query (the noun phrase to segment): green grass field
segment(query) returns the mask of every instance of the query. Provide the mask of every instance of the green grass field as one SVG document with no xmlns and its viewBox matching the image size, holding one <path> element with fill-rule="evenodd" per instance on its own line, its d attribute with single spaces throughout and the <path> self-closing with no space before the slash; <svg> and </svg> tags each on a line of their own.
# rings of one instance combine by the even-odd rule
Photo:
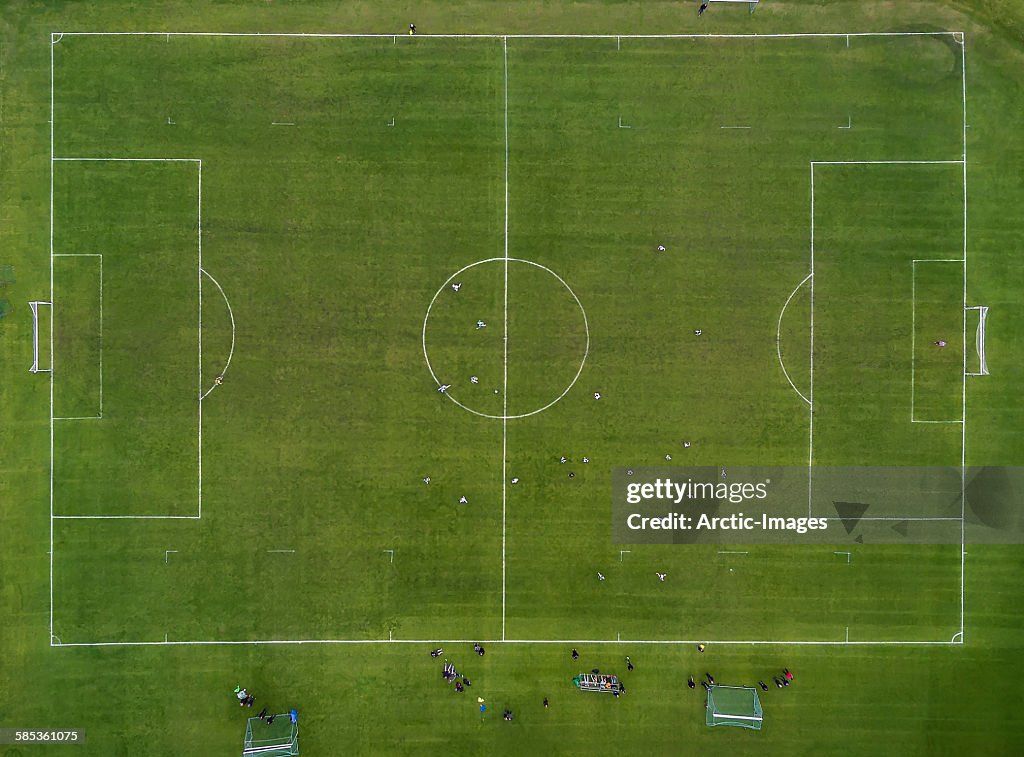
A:
<svg viewBox="0 0 1024 757">
<path fill-rule="evenodd" d="M 570 753 L 594 744 L 628 754 L 1016 754 L 1024 724 L 1010 692 L 1022 673 L 1021 548 L 959 543 L 960 515 L 893 498 L 876 517 L 937 518 L 934 544 L 874 544 L 870 523 L 828 545 L 622 545 L 610 539 L 612 469 L 619 466 L 848 466 L 979 466 L 1023 463 L 1019 330 L 1024 324 L 1019 204 L 1021 13 L 1008 4 L 763 2 L 758 12 L 718 5 L 700 20 L 691 4 L 436 4 L 413 8 L 212 5 L 184 19 L 185 4 L 44 8 L 19 2 L 3 8 L 0 261 L 18 274 L 0 293 L 14 308 L 0 323 L 6 425 L 0 479 L 0 728 L 86 728 L 85 746 L 0 746 L 0 756 L 55 753 L 150 755 L 240 753 L 245 721 L 230 692 L 240 682 L 271 710 L 299 709 L 301 754 Z M 763 731 L 705 727 L 702 695 L 685 681 L 711 670 L 721 684 L 750 685 L 792 668 L 794 686 L 762 692 Z M 574 691 L 571 676 L 594 667 L 622 674 L 630 693 L 619 700 Z M 474 684 L 455 695 L 427 653 L 438 645 Z M 988 305 L 987 376 L 975 376 L 977 313 L 963 306 Z M 823 493 L 794 511 L 836 518 Z M 39 307 L 38 373 L 33 373 L 33 300 Z"/>
</svg>

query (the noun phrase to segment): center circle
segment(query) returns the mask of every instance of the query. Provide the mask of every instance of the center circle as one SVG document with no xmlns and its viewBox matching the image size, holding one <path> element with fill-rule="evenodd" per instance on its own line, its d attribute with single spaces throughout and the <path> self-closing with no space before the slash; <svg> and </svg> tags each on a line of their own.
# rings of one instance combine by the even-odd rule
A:
<svg viewBox="0 0 1024 757">
<path fill-rule="evenodd" d="M 578 297 L 562 277 L 544 265 L 525 259 L 497 257 L 477 261 L 454 272 L 438 289 L 427 308 L 422 329 L 423 354 L 430 374 L 447 398 L 465 410 L 481 417 L 504 420 L 528 417 L 548 409 L 568 394 L 581 374 L 589 352 L 590 338 L 586 313 Z"/>
</svg>

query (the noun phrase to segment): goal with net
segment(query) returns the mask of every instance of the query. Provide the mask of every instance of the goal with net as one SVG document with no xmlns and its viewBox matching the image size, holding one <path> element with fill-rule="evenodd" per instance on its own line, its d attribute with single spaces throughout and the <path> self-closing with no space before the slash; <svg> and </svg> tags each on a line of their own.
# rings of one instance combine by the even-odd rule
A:
<svg viewBox="0 0 1024 757">
<path fill-rule="evenodd" d="M 973 311 L 978 313 L 978 323 L 976 333 L 976 349 L 978 356 L 977 370 L 967 370 L 967 376 L 985 376 L 989 375 L 989 370 L 987 364 L 985 349 L 986 339 L 986 325 L 989 308 L 985 306 L 966 307 L 966 311 Z"/>
<path fill-rule="evenodd" d="M 706 0 L 709 4 L 714 3 L 723 3 L 744 4 L 748 7 L 749 13 L 753 14 L 758 6 L 759 0 Z"/>
<path fill-rule="evenodd" d="M 763 713 L 756 689 L 752 687 L 744 687 L 713 685 L 707 690 L 706 713 L 706 724 L 711 727 L 718 726 L 735 726 L 758 730 L 762 729 Z"/>
<path fill-rule="evenodd" d="M 287 714 L 274 715 L 270 725 L 263 718 L 253 717 L 248 718 L 243 747 L 243 757 L 287 757 L 300 754 L 298 742 L 298 724 Z"/>
</svg>

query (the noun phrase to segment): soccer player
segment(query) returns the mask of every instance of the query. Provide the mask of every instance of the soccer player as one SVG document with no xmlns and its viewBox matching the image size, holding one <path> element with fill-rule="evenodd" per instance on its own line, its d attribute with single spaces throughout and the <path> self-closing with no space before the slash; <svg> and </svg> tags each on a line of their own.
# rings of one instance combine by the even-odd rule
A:
<svg viewBox="0 0 1024 757">
<path fill-rule="evenodd" d="M 432 650 L 430 654 L 433 658 L 439 657 L 443 652 L 443 648 L 437 648 L 433 650 Z"/>
<path fill-rule="evenodd" d="M 946 342 L 943 340 L 938 340 L 933 343 L 936 347 L 942 348 L 946 347 Z"/>
<path fill-rule="evenodd" d="M 449 388 L 450 390 L 451 385 L 445 384 L 441 384 L 438 389 L 439 392 L 443 394 L 447 392 Z"/>
<path fill-rule="evenodd" d="M 629 656 L 627 654 L 626 658 L 627 670 L 631 672 L 635 669 L 631 661 Z"/>
<path fill-rule="evenodd" d="M 598 580 L 602 582 L 605 580 L 605 576 L 600 572 L 597 572 L 597 576 Z"/>
<path fill-rule="evenodd" d="M 706 12 L 709 6 L 709 2 L 702 2 L 700 6 L 698 11 L 698 15 L 701 16 Z"/>
<path fill-rule="evenodd" d="M 774 676 L 773 679 L 774 683 L 776 684 L 777 688 L 783 688 L 783 684 L 781 680 L 776 676 Z"/>
<path fill-rule="evenodd" d="M 697 649 L 699 653 L 703 654 L 705 650 L 705 645 L 702 643 L 697 645 Z"/>
<path fill-rule="evenodd" d="M 416 26 L 414 23 L 410 23 L 409 26 L 409 34 L 412 35 L 416 34 L 417 30 Z"/>
<path fill-rule="evenodd" d="M 577 660 L 579 658 L 579 654 L 578 651 L 574 648 L 572 648 L 571 652 L 571 656 L 573 660 Z"/>
<path fill-rule="evenodd" d="M 476 328 L 477 330 L 485 328 L 487 324 L 482 320 L 478 320 L 476 323 Z"/>
<path fill-rule="evenodd" d="M 549 701 L 547 697 L 543 697 L 543 707 L 546 709 L 550 708 L 549 707 Z"/>
<path fill-rule="evenodd" d="M 432 481 L 430 476 L 427 476 L 422 479 L 424 484 L 430 485 L 428 484 Z"/>
<path fill-rule="evenodd" d="M 450 285 L 453 291 L 457 293 L 461 288 L 462 285 L 461 282 L 457 282 Z"/>
<path fill-rule="evenodd" d="M 710 684 L 714 686 L 715 682 L 713 676 L 708 672 L 706 672 L 705 676 Z"/>
<path fill-rule="evenodd" d="M 687 684 L 690 689 L 694 689 L 695 687 L 695 683 L 694 679 L 692 675 L 691 674 L 688 678 Z"/>
<path fill-rule="evenodd" d="M 783 669 L 784 678 L 787 680 L 792 681 L 794 678 L 793 674 L 787 669 Z"/>
<path fill-rule="evenodd" d="M 768 686 L 763 680 L 759 680 L 758 683 L 760 687 L 763 691 L 768 691 L 769 687 Z"/>
<path fill-rule="evenodd" d="M 511 484 L 515 485 L 518 484 L 519 480 L 520 480 L 519 477 L 513 477 L 511 480 Z"/>
<path fill-rule="evenodd" d="M 459 504 L 468 504 L 468 500 L 466 496 L 462 495 L 459 500 Z"/>
<path fill-rule="evenodd" d="M 666 251 L 666 247 L 663 245 L 659 244 L 656 249 L 660 252 L 662 252 Z"/>
<path fill-rule="evenodd" d="M 660 582 L 665 582 L 666 576 L 667 574 L 663 572 L 656 572 L 655 574 L 658 578 Z"/>
</svg>

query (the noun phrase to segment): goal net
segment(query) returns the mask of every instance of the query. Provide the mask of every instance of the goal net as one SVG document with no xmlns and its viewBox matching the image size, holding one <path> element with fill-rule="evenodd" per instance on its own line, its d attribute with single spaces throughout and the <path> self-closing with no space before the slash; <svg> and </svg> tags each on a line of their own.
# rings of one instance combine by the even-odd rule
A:
<svg viewBox="0 0 1024 757">
<path fill-rule="evenodd" d="M 706 0 L 709 4 L 716 3 L 714 4 L 721 3 L 742 4 L 748 6 L 749 13 L 753 14 L 757 7 L 760 0 Z"/>
<path fill-rule="evenodd" d="M 248 719 L 243 747 L 243 757 L 253 756 L 266 757 L 286 757 L 299 754 L 298 737 L 298 728 L 296 723 L 291 720 L 289 714 L 274 715 L 271 725 L 259 717 L 252 717 Z"/>
<path fill-rule="evenodd" d="M 32 301 L 29 303 L 32 315 L 32 345 L 33 353 L 32 364 L 29 369 L 31 373 L 46 372 L 51 371 L 52 365 L 52 357 L 50 367 L 40 367 L 40 363 L 39 344 L 40 340 L 39 319 L 39 310 L 40 306 L 51 306 L 51 302 L 39 301 Z"/>
<path fill-rule="evenodd" d="M 714 685 L 707 690 L 706 715 L 706 724 L 711 727 L 720 726 L 734 726 L 758 730 L 762 728 L 763 713 L 756 689 L 752 687 L 742 687 Z"/>
<path fill-rule="evenodd" d="M 985 376 L 990 374 L 987 365 L 985 349 L 987 315 L 989 308 L 986 306 L 974 306 L 966 308 L 969 311 L 976 311 L 978 315 L 978 323 L 976 333 L 976 349 L 978 357 L 977 370 L 973 371 L 968 371 L 967 375 L 972 376 Z"/>
</svg>

